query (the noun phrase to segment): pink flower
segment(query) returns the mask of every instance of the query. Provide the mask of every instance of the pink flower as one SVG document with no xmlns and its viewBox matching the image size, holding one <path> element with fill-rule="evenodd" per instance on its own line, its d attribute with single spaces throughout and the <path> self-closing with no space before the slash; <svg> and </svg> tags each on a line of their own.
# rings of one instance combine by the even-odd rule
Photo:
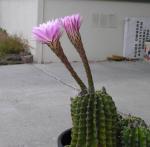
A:
<svg viewBox="0 0 150 147">
<path fill-rule="evenodd" d="M 34 27 L 32 31 L 33 37 L 38 41 L 42 43 L 47 44 L 51 42 L 58 41 L 60 38 L 62 34 L 60 21 L 57 19 L 55 20 L 49 21 L 46 23 L 41 24 L 37 27 Z"/>
<path fill-rule="evenodd" d="M 68 35 L 75 35 L 79 33 L 79 31 L 81 24 L 81 18 L 79 14 L 74 14 L 76 15 L 67 16 L 61 19 L 62 24 Z"/>
</svg>

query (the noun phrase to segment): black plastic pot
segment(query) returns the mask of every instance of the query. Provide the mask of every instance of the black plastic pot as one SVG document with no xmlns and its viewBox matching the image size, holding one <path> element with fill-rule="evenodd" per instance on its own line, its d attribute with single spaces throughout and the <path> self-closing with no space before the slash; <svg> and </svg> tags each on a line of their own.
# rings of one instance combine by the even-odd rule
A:
<svg viewBox="0 0 150 147">
<path fill-rule="evenodd" d="M 68 129 L 66 130 L 59 135 L 58 140 L 58 147 L 63 147 L 67 145 L 70 145 L 71 139 L 71 129 Z"/>
</svg>

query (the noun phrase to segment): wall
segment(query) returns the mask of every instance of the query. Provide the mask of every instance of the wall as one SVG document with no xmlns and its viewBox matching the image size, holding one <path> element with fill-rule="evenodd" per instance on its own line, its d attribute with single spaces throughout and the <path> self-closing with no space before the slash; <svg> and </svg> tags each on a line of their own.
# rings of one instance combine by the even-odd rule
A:
<svg viewBox="0 0 150 147">
<path fill-rule="evenodd" d="M 33 26 L 37 25 L 37 12 L 38 0 L 0 0 L 0 27 L 6 28 L 9 33 L 15 33 L 23 35 L 23 37 L 28 39 L 29 41 L 29 42 L 33 48 L 31 50 L 33 54 L 35 54 L 35 50 L 36 44 L 32 37 L 31 31 Z"/>
<path fill-rule="evenodd" d="M 31 30 L 32 32 L 32 27 L 52 19 L 59 17 L 76 13 L 80 13 L 83 17 L 83 22 L 81 30 L 82 37 L 87 54 L 90 60 L 102 60 L 109 56 L 113 54 L 117 54 L 122 55 L 123 51 L 123 43 L 124 21 L 125 16 L 150 16 L 149 10 L 150 8 L 150 3 L 140 3 L 124 2 L 120 2 L 85 0 L 0 0 L 0 26 L 5 28 L 11 33 L 23 34 L 24 37 L 28 39 L 33 49 L 31 50 L 34 55 L 34 59 L 40 63 L 42 62 L 59 61 L 47 47 L 36 42 L 32 37 Z M 72 61 L 76 60 L 80 60 L 77 54 L 64 33 L 61 41 L 63 46 L 66 53 Z"/>
<path fill-rule="evenodd" d="M 83 17 L 84 20 L 81 28 L 81 32 L 86 51 L 88 56 L 90 60 L 102 60 L 113 54 L 123 55 L 123 43 L 124 21 L 125 16 L 150 16 L 149 10 L 150 8 L 150 3 L 143 3 L 121 2 L 113 2 L 82 0 L 45 0 L 43 7 L 44 11 L 40 20 L 47 21 L 59 17 L 76 13 L 80 13 Z M 70 58 L 70 60 L 79 60 L 78 56 L 74 49 L 68 40 L 64 32 L 64 35 L 61 40 L 67 54 Z M 58 60 L 48 48 L 44 44 L 43 49 L 43 56 L 39 60 L 43 59 L 45 63 L 46 62 L 54 61 L 58 61 Z"/>
</svg>

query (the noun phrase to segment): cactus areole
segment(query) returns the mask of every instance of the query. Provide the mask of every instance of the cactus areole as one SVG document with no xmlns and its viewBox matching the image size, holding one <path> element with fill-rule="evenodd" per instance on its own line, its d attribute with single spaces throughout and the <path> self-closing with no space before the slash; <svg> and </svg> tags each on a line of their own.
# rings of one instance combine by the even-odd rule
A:
<svg viewBox="0 0 150 147">
<path fill-rule="evenodd" d="M 71 131 L 70 139 L 70 144 L 65 147 L 122 147 L 120 146 L 127 147 L 150 147 L 149 141 L 150 139 L 150 133 L 143 127 L 136 127 L 132 128 L 127 126 L 122 130 L 120 125 L 123 125 L 119 119 L 114 101 L 113 101 L 111 96 L 107 93 L 104 87 L 100 90 L 95 90 L 94 85 L 93 79 L 89 63 L 86 55 L 81 37 L 81 35 L 79 31 L 81 26 L 82 18 L 78 13 L 74 15 L 68 16 L 47 22 L 33 28 L 32 32 L 36 40 L 44 44 L 46 44 L 65 66 L 79 86 L 81 91 L 77 96 L 71 99 L 71 108 L 72 124 L 72 128 L 70 132 L 70 129 L 68 133 L 69 135 Z M 83 64 L 85 71 L 87 79 L 88 87 L 85 84 L 76 72 L 69 61 L 67 57 L 61 44 L 60 38 L 61 38 L 63 33 L 63 29 L 64 29 L 70 41 L 79 55 Z M 64 142 L 61 146 L 59 141 L 59 147 L 62 147 L 66 145 Z M 135 141 L 130 141 L 133 135 L 134 135 Z M 59 138 L 63 138 L 62 136 L 66 133 L 62 133 Z M 137 143 L 140 139 L 141 141 Z"/>
</svg>

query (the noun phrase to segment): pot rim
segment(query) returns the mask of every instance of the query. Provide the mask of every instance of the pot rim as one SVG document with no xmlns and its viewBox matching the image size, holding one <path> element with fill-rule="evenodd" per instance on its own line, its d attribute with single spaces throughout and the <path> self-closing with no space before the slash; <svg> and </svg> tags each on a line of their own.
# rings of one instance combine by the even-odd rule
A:
<svg viewBox="0 0 150 147">
<path fill-rule="evenodd" d="M 61 133 L 58 137 L 58 147 L 65 147 L 63 146 L 62 145 L 62 138 L 64 135 L 65 134 L 67 133 L 65 132 L 70 132 L 72 128 L 68 128 L 70 129 L 67 129 Z"/>
</svg>

